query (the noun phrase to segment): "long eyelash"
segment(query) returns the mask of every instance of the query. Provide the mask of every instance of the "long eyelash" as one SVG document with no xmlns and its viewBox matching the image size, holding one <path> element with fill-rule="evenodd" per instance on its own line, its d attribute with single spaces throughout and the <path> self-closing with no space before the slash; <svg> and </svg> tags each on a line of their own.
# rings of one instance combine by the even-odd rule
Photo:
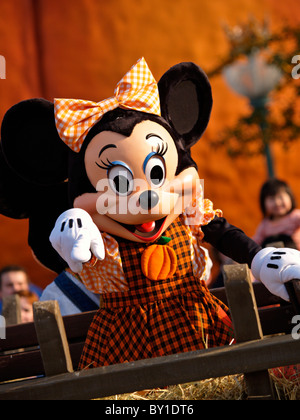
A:
<svg viewBox="0 0 300 420">
<path fill-rule="evenodd" d="M 165 155 L 168 149 L 168 145 L 167 143 L 163 143 L 160 145 L 158 145 L 158 147 L 156 151 L 156 154 L 162 157 L 163 156 Z"/>
<path fill-rule="evenodd" d="M 108 171 L 110 168 L 114 166 L 112 162 L 110 162 L 107 158 L 107 162 L 103 162 L 103 160 L 101 160 L 101 163 L 104 165 L 102 166 L 96 162 L 95 162 L 98 167 L 100 168 Z"/>
</svg>

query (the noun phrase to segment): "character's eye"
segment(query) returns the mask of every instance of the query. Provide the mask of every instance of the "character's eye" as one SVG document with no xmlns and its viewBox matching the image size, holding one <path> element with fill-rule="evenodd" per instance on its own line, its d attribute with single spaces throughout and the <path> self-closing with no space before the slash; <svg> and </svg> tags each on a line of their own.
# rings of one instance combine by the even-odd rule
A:
<svg viewBox="0 0 300 420">
<path fill-rule="evenodd" d="M 144 167 L 144 172 L 147 179 L 153 188 L 158 188 L 162 186 L 165 180 L 166 173 L 164 159 L 156 154 L 154 154 L 148 158 L 146 163 Z"/>
<path fill-rule="evenodd" d="M 115 165 L 111 167 L 111 168 L 108 172 L 108 179 L 111 187 L 114 192 L 119 195 L 124 196 L 129 195 L 133 190 L 133 176 L 131 171 L 126 167 L 122 165 Z"/>
</svg>

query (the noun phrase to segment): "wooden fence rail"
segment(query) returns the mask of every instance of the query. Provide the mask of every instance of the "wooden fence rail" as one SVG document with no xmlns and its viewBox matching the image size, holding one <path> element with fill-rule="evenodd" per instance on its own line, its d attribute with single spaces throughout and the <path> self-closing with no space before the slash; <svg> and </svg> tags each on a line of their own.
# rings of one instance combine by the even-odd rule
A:
<svg viewBox="0 0 300 420">
<path fill-rule="evenodd" d="M 15 399 L 19 400 L 58 399 L 89 399 L 102 397 L 177 384 L 234 374 L 253 372 L 279 366 L 299 363 L 300 345 L 300 340 L 295 340 L 288 336 L 279 336 L 260 340 L 256 340 L 231 346 L 227 346 L 138 361 L 134 362 L 97 368 L 85 371 L 61 374 L 51 377 L 29 380 L 25 383 L 14 383 L 1 385 L 0 400 Z"/>
</svg>

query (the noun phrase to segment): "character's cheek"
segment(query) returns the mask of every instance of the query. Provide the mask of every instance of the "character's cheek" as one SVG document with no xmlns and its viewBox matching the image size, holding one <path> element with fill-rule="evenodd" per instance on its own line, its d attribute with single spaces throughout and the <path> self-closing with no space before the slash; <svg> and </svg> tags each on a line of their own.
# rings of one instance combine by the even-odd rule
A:
<svg viewBox="0 0 300 420">
<path fill-rule="evenodd" d="M 201 181 L 195 168 L 188 168 L 182 172 L 172 180 L 169 182 L 168 187 L 169 190 L 172 190 L 180 195 L 188 195 L 196 193 L 197 189 L 200 185 Z"/>
<path fill-rule="evenodd" d="M 105 215 L 124 214 L 128 214 L 128 201 L 127 197 L 120 197 L 115 194 L 109 190 L 104 192 L 90 193 L 86 193 L 78 197 L 74 201 L 74 208 L 80 208 L 85 210 L 92 216 L 96 214 Z"/>
<path fill-rule="evenodd" d="M 98 199 L 97 197 L 96 207 L 97 213 L 101 215 L 110 214 L 118 214 L 121 206 L 122 208 L 127 207 L 127 198 L 125 197 L 121 197 L 121 201 L 120 203 L 120 198 L 115 194 L 109 191 L 102 193 L 98 193 Z"/>
</svg>

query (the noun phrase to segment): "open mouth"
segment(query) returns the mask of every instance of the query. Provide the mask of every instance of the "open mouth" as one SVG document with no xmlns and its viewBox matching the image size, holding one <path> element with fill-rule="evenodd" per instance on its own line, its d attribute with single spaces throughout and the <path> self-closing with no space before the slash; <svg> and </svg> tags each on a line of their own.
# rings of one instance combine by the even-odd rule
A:
<svg viewBox="0 0 300 420">
<path fill-rule="evenodd" d="M 122 223 L 120 223 L 120 224 L 137 238 L 142 240 L 145 241 L 153 241 L 157 239 L 160 235 L 161 232 L 163 228 L 166 217 L 165 216 L 164 218 L 157 220 L 137 225 L 130 225 Z"/>
</svg>

